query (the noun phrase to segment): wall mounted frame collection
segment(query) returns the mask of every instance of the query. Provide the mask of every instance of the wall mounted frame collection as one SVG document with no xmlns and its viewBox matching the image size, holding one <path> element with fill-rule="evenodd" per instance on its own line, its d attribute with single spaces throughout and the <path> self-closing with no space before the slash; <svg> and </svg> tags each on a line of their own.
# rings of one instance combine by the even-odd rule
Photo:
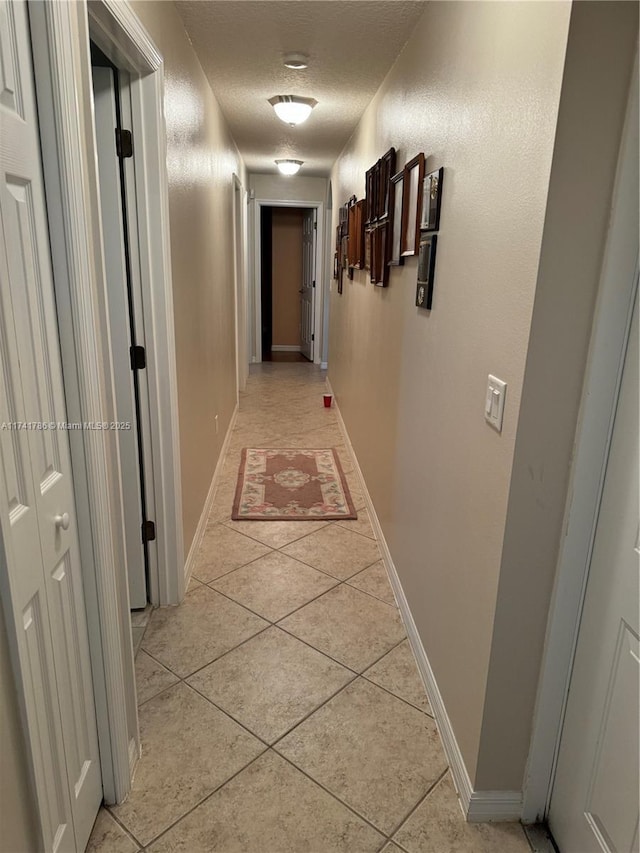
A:
<svg viewBox="0 0 640 853">
<path fill-rule="evenodd" d="M 419 153 L 396 172 L 396 151 L 391 147 L 365 174 L 366 196 L 359 201 L 354 195 L 339 210 L 339 223 L 336 230 L 336 245 L 334 259 L 334 277 L 338 282 L 338 294 L 343 292 L 344 272 L 352 280 L 356 269 L 368 271 L 371 283 L 380 287 L 388 287 L 391 268 L 403 265 L 407 257 L 418 256 L 416 292 L 416 307 L 431 310 L 433 299 L 437 237 L 440 224 L 444 168 L 440 168 L 426 174 L 426 161 L 423 153 Z"/>
</svg>

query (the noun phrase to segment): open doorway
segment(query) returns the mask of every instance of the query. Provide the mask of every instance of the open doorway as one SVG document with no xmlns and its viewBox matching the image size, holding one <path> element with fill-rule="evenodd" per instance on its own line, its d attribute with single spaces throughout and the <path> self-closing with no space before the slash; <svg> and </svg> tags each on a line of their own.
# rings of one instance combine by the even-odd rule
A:
<svg viewBox="0 0 640 853">
<path fill-rule="evenodd" d="M 96 154 L 99 184 L 109 321 L 111 334 L 117 425 L 117 435 L 123 488 L 125 539 L 130 608 L 136 611 L 147 609 L 150 545 L 155 537 L 155 526 L 148 513 L 145 474 L 148 439 L 144 429 L 143 407 L 148 412 L 148 394 L 145 372 L 146 365 L 139 265 L 135 245 L 130 238 L 130 232 L 137 233 L 133 171 L 135 166 L 130 117 L 129 74 L 122 72 L 91 41 L 91 68 L 96 136 Z M 141 633 L 133 630 L 133 641 Z"/>
<path fill-rule="evenodd" d="M 316 273 L 316 208 L 261 205 L 260 210 L 260 251 L 261 356 L 263 361 L 313 361 L 315 337 L 314 328 Z"/>
<path fill-rule="evenodd" d="M 137 652 L 150 615 L 149 594 L 149 574 L 151 560 L 155 560 L 155 551 L 152 546 L 155 536 L 152 483 L 147 483 L 145 477 L 150 458 L 149 409 L 140 268 L 137 243 L 129 236 L 137 234 L 134 149 L 131 131 L 131 103 L 129 75 L 116 67 L 95 44 L 91 42 L 91 67 L 96 136 L 96 158 L 100 191 L 101 217 L 113 366 L 117 433 L 124 508 L 124 533 L 133 647 Z"/>
</svg>

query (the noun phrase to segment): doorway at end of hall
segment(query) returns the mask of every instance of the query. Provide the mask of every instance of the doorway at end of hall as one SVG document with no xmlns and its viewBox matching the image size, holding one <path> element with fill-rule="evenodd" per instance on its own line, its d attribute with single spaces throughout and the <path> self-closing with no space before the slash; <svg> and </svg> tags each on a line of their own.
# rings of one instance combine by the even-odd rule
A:
<svg viewBox="0 0 640 853">
<path fill-rule="evenodd" d="M 302 340 L 304 257 L 304 224 L 311 211 L 306 208 L 261 206 L 261 275 L 262 361 L 308 362 L 309 356 Z"/>
</svg>

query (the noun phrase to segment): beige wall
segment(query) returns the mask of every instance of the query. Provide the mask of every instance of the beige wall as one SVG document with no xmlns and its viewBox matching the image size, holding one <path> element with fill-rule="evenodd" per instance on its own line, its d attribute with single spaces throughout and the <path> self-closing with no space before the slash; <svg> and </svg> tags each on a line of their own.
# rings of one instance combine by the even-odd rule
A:
<svg viewBox="0 0 640 853">
<path fill-rule="evenodd" d="M 537 317 L 540 252 L 553 239 L 555 260 L 567 235 L 584 245 L 603 227 L 601 219 L 586 230 L 566 228 L 572 217 L 549 219 L 549 180 L 553 162 L 556 197 L 574 193 L 571 215 L 590 211 L 593 162 L 600 162 L 589 139 L 583 137 L 591 167 L 581 153 L 568 181 L 560 182 L 570 145 L 558 161 L 554 148 L 571 12 L 570 3 L 429 3 L 421 21 L 336 164 L 331 176 L 335 209 L 353 193 L 364 196 L 364 171 L 392 145 L 397 149 L 399 167 L 421 150 L 427 155 L 427 170 L 446 167 L 432 312 L 415 308 L 416 259 L 392 271 L 389 289 L 373 288 L 359 271 L 340 297 L 331 285 L 329 373 L 414 618 L 474 786 L 483 790 L 520 790 L 522 784 L 578 400 L 591 313 L 598 251 L 589 250 L 590 278 L 563 282 L 558 264 L 543 285 L 549 297 Z M 612 41 L 601 33 L 629 34 L 620 50 L 628 52 L 634 29 L 620 20 L 620 9 L 605 21 L 589 22 L 586 38 L 596 56 L 578 105 L 575 90 L 562 96 L 568 124 L 582 116 L 570 144 L 598 117 L 599 99 L 608 119 L 621 118 L 621 97 L 608 109 L 603 89 L 621 86 L 626 71 L 612 72 Z M 552 359 L 566 358 L 553 404 L 567 407 L 558 425 L 559 447 L 555 444 L 552 418 L 542 410 L 541 376 L 552 377 L 544 338 L 553 333 Z M 483 402 L 489 372 L 508 382 L 504 427 L 500 435 L 484 422 Z M 614 123 L 597 192 L 605 199 L 617 129 Z M 525 423 L 520 416 L 525 370 L 535 417 L 527 404 Z M 590 290 L 577 312 L 572 303 L 583 286 Z M 528 349 L 535 300 L 536 346 Z M 607 68 L 592 105 L 592 83 Z M 598 9 L 601 18 L 606 4 L 576 4 Z M 531 491 L 531 477 L 545 486 Z M 543 534 L 531 521 L 547 526 Z"/>
<path fill-rule="evenodd" d="M 169 188 L 172 270 L 175 319 L 185 552 L 189 550 L 204 504 L 236 399 L 235 374 L 232 184 L 234 171 L 246 186 L 243 164 L 222 114 L 188 38 L 173 3 L 136 0 L 132 6 L 164 58 Z M 214 419 L 218 414 L 219 429 L 216 435 Z"/>
<path fill-rule="evenodd" d="M 573 7 L 542 244 L 509 495 L 478 764 L 478 787 L 489 789 L 496 774 L 517 788 L 527 757 L 548 610 L 560 544 L 574 442 L 595 305 L 610 214 L 611 201 L 638 31 L 638 4 L 606 2 L 577 2 Z M 509 732 L 508 750 L 504 748 L 505 732 Z"/>
<path fill-rule="evenodd" d="M 307 177 L 300 175 L 287 177 L 279 174 L 260 174 L 254 173 L 249 176 L 249 185 L 256 199 L 287 201 L 312 201 L 324 203 L 327 195 L 327 178 Z"/>
<path fill-rule="evenodd" d="M 272 216 L 272 345 L 300 346 L 300 322 L 301 308 L 299 291 L 302 280 L 302 246 L 303 210 L 296 208 L 274 208 Z"/>
</svg>

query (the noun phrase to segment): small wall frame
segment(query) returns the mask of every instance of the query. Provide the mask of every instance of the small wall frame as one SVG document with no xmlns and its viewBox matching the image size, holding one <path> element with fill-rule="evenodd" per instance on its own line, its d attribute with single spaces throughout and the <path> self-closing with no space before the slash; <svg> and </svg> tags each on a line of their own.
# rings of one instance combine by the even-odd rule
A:
<svg viewBox="0 0 640 853">
<path fill-rule="evenodd" d="M 425 176 L 423 183 L 423 192 L 422 197 L 420 231 L 436 231 L 439 229 L 444 169 L 442 168 L 431 172 Z"/>
<path fill-rule="evenodd" d="M 404 259 L 402 255 L 403 199 L 404 171 L 402 170 L 390 178 L 390 196 L 391 214 L 389 226 L 390 230 L 390 244 L 388 265 L 393 266 L 404 265 Z"/>
<path fill-rule="evenodd" d="M 376 202 L 377 218 L 378 221 L 384 221 L 389 217 L 392 211 L 391 188 L 390 180 L 395 171 L 396 161 L 396 152 L 394 148 L 390 148 L 379 160 L 377 166 L 377 174 L 378 186 Z"/>
<path fill-rule="evenodd" d="M 416 291 L 416 306 L 428 310 L 432 309 L 437 239 L 437 235 L 433 234 L 423 235 L 420 242 L 418 260 L 418 269 Z"/>
<path fill-rule="evenodd" d="M 364 245 L 365 249 L 364 258 L 364 269 L 370 271 L 371 269 L 371 256 L 372 234 L 372 229 L 366 226 L 364 236 Z"/>
<path fill-rule="evenodd" d="M 348 213 L 348 236 L 349 268 L 363 269 L 365 264 L 364 227 L 365 201 L 361 200 L 350 205 Z"/>
<path fill-rule="evenodd" d="M 420 153 L 406 164 L 404 168 L 403 203 L 403 221 L 401 251 L 403 257 L 416 255 L 419 251 L 420 239 L 420 216 L 422 209 L 422 195 L 424 178 L 425 162 L 424 154 Z"/>
<path fill-rule="evenodd" d="M 378 174 L 379 164 L 377 163 L 365 173 L 365 185 L 366 189 L 365 202 L 365 224 L 370 225 L 377 219 L 377 204 L 378 182 Z"/>
<path fill-rule="evenodd" d="M 372 230 L 372 240 L 371 255 L 372 259 L 371 272 L 371 282 L 375 285 L 381 287 L 386 287 L 389 282 L 389 274 L 388 255 L 390 238 L 389 223 L 385 222 L 380 224 Z"/>
</svg>

